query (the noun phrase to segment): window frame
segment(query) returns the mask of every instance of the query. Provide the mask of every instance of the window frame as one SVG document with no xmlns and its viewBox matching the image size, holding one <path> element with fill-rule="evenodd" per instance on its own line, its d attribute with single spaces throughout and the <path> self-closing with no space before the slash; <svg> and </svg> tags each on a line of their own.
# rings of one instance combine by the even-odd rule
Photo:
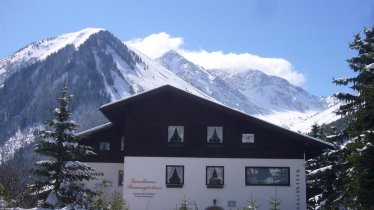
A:
<svg viewBox="0 0 374 210">
<path fill-rule="evenodd" d="M 207 188 L 223 188 L 224 184 L 224 166 L 206 166 L 206 177 L 205 179 Z M 209 180 L 208 174 L 208 170 L 211 168 L 215 168 L 214 169 L 218 168 L 222 169 L 222 179 L 221 184 L 210 184 L 208 180 Z M 212 178 L 211 176 L 210 178 Z"/>
<path fill-rule="evenodd" d="M 246 166 L 245 169 L 245 185 L 248 186 L 291 186 L 290 173 L 290 167 L 276 166 Z M 279 184 L 275 183 L 276 184 L 264 183 L 250 183 L 247 178 L 247 170 L 249 169 L 283 169 L 287 169 L 287 183 L 283 183 Z"/>
<path fill-rule="evenodd" d="M 206 133 L 206 143 L 209 145 L 222 145 L 224 141 L 223 128 L 223 126 L 207 126 Z M 221 141 L 219 142 L 211 142 L 208 140 L 212 137 L 209 136 L 209 130 L 212 129 L 216 129 L 218 128 L 221 130 L 217 132 L 218 138 L 220 134 L 221 136 Z"/>
<path fill-rule="evenodd" d="M 247 145 L 254 144 L 255 142 L 255 134 L 253 133 L 242 133 L 242 136 L 241 143 Z M 248 141 L 242 141 L 245 139 L 249 139 Z M 246 135 L 246 138 L 245 137 Z"/>
<path fill-rule="evenodd" d="M 184 184 L 184 165 L 166 165 L 165 170 L 166 168 L 165 173 L 165 184 L 167 188 L 182 188 Z M 180 168 L 182 168 L 182 174 L 178 174 L 181 179 L 181 183 L 177 184 L 169 182 L 168 179 L 168 169 L 169 167 Z M 172 168 L 171 170 L 173 170 Z M 171 173 L 173 173 L 172 171 Z"/>
<path fill-rule="evenodd" d="M 181 125 L 169 125 L 167 129 L 167 143 L 171 145 L 180 145 L 184 144 L 185 140 L 185 126 Z M 182 134 L 178 133 L 181 138 L 181 142 L 171 142 L 170 140 L 172 136 L 169 136 L 169 130 L 172 126 L 173 127 L 172 129 L 174 130 L 179 128 L 177 127 L 181 127 L 183 131 L 183 133 Z"/>
<path fill-rule="evenodd" d="M 99 150 L 102 151 L 110 151 L 110 149 L 111 143 L 107 141 L 103 142 L 105 141 L 103 141 L 99 143 Z M 107 150 L 106 148 L 105 150 L 103 145 L 107 145 L 108 146 Z"/>
</svg>

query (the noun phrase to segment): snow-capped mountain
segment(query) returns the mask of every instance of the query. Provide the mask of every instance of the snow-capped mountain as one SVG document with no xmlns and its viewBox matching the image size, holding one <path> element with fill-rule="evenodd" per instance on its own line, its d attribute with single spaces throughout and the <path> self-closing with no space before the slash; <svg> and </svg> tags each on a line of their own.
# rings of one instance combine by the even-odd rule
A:
<svg viewBox="0 0 374 210">
<path fill-rule="evenodd" d="M 108 31 L 91 29 L 88 36 L 87 30 L 75 33 L 76 39 L 68 35 L 70 42 L 60 37 L 68 37 L 64 35 L 38 43 L 49 43 L 44 45 L 42 54 L 40 46 L 34 48 L 35 42 L 11 56 L 0 61 L 6 70 L 2 72 L 5 78 L 0 91 L 0 146 L 16 134 L 18 130 L 23 131 L 33 125 L 36 125 L 52 117 L 48 111 L 56 105 L 64 81 L 68 81 L 69 91 L 74 97 L 72 105 L 73 117 L 80 125 L 81 131 L 98 125 L 106 121 L 98 109 L 103 104 L 129 96 L 140 92 L 158 87 L 165 84 L 169 84 L 205 98 L 219 102 L 195 88 L 156 62 L 130 49 Z M 62 39 L 66 45 L 61 47 Z M 12 71 L 8 71 L 7 65 L 9 65 Z M 28 55 L 41 55 L 34 57 Z"/>
<path fill-rule="evenodd" d="M 257 114 L 269 114 L 270 112 L 266 106 L 259 106 L 255 104 L 246 96 L 239 91 L 233 86 L 228 83 L 219 77 L 217 77 L 208 72 L 203 68 L 189 61 L 176 52 L 174 51 L 169 51 L 161 57 L 157 59 L 158 62 L 187 82 L 193 86 L 226 105 L 227 106 L 244 112 L 252 115 Z"/>
<path fill-rule="evenodd" d="M 144 91 L 158 87 L 162 85 L 169 84 L 197 95 L 272 122 L 281 119 L 282 124 L 287 127 L 296 126 L 291 119 L 301 115 L 305 120 L 310 115 L 315 115 L 328 107 L 326 100 L 309 94 L 300 88 L 292 85 L 283 79 L 252 70 L 238 74 L 228 74 L 221 70 L 207 70 L 194 64 L 175 52 L 170 51 L 156 61 L 129 47 L 109 32 L 103 29 L 91 28 L 32 43 L 12 55 L 0 60 L 0 115 L 0 148 L 10 140 L 12 144 L 22 134 L 32 133 L 32 128 L 39 126 L 44 120 L 52 118 L 48 110 L 55 107 L 64 81 L 68 83 L 69 91 L 74 97 L 71 107 L 73 111 L 72 117 L 80 126 L 81 131 L 107 122 L 98 109 L 102 105 Z M 285 113 L 293 113 L 293 115 L 282 115 Z"/>
<path fill-rule="evenodd" d="M 327 103 L 322 98 L 314 96 L 310 94 L 301 88 L 291 84 L 285 79 L 275 76 L 271 76 L 257 70 L 249 70 L 235 74 L 231 74 L 226 71 L 216 72 L 220 70 L 211 70 L 210 72 L 218 76 L 223 80 L 230 84 L 249 99 L 259 106 L 269 108 L 272 112 L 293 111 L 304 112 L 310 110 L 321 110 L 327 107 Z"/>
<path fill-rule="evenodd" d="M 10 76 L 15 71 L 32 63 L 46 59 L 50 55 L 69 45 L 74 45 L 75 48 L 78 49 L 80 45 L 84 43 L 91 35 L 103 30 L 98 28 L 89 28 L 76 32 L 62 35 L 52 38 L 44 40 L 34 42 L 19 50 L 15 53 L 11 55 L 4 59 L 0 59 L 0 85 L 4 82 L 6 76 Z"/>
<path fill-rule="evenodd" d="M 189 61 L 174 51 L 169 51 L 156 60 L 161 64 L 195 87 L 199 89 L 230 107 L 234 108 L 262 119 L 293 130 L 303 132 L 308 132 L 314 123 L 327 124 L 339 118 L 333 113 L 340 105 L 337 100 L 332 100 L 332 97 L 318 97 L 310 94 L 301 88 L 291 84 L 285 79 L 275 76 L 271 76 L 257 70 L 249 70 L 238 73 L 233 73 L 229 71 L 220 69 L 205 69 Z"/>
</svg>

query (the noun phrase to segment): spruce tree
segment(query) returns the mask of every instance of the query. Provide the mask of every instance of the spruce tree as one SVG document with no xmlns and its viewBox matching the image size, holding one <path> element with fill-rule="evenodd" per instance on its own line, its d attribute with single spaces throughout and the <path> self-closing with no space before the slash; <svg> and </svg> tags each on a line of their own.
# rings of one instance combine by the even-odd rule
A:
<svg viewBox="0 0 374 210">
<path fill-rule="evenodd" d="M 326 136 L 325 137 L 324 131 L 322 127 L 315 123 L 315 124 L 312 125 L 311 131 L 309 135 L 310 136 L 314 137 L 315 138 L 322 139 L 320 140 L 325 140 Z"/>
<path fill-rule="evenodd" d="M 250 199 L 251 200 L 247 200 L 248 204 L 248 207 L 247 207 L 242 210 L 256 210 L 260 208 L 260 206 L 261 205 L 257 204 L 257 199 L 254 199 L 252 195 L 252 193 Z"/>
<path fill-rule="evenodd" d="M 281 203 L 281 199 L 277 194 L 277 187 L 275 190 L 275 194 L 273 198 L 272 196 L 268 201 L 268 202 L 270 205 L 270 210 L 280 210 L 280 208 L 282 201 Z"/>
<path fill-rule="evenodd" d="M 326 141 L 334 144 L 335 148 L 325 150 L 321 155 L 307 161 L 306 164 L 307 191 L 308 193 L 307 208 L 311 210 L 318 209 L 339 209 L 339 207 L 344 206 L 345 201 L 341 197 L 346 194 L 344 183 L 348 173 L 345 169 L 349 168 L 346 161 L 347 154 L 347 150 L 344 146 L 342 139 L 346 139 L 345 133 L 337 130 L 332 129 L 335 133 L 327 135 L 323 132 L 323 136 L 326 136 Z"/>
<path fill-rule="evenodd" d="M 355 72 L 355 76 L 347 78 L 335 79 L 333 82 L 337 85 L 349 86 L 353 91 L 353 93 L 339 93 L 335 96 L 346 103 L 340 107 L 338 113 L 344 116 L 351 114 L 353 117 L 349 123 L 347 130 L 351 138 L 350 142 L 346 146 L 348 153 L 347 163 L 350 164 L 348 177 L 349 177 L 345 185 L 349 198 L 349 206 L 354 208 L 363 209 L 374 209 L 374 118 L 374 27 L 366 28 L 362 34 L 355 34 L 354 41 L 348 46 L 353 50 L 357 51 L 357 55 L 347 60 L 351 69 Z"/>
<path fill-rule="evenodd" d="M 36 182 L 30 187 L 39 198 L 42 206 L 53 207 L 76 206 L 83 206 L 86 196 L 93 192 L 84 187 L 84 182 L 92 179 L 89 172 L 94 169 L 79 161 L 83 157 L 94 154 L 91 147 L 80 145 L 78 139 L 74 134 L 74 132 L 78 126 L 74 121 L 70 120 L 71 114 L 69 110 L 69 106 L 72 96 L 68 95 L 68 89 L 65 81 L 61 96 L 58 100 L 59 107 L 52 110 L 55 119 L 46 121 L 46 125 L 52 130 L 41 130 L 41 140 L 35 146 L 35 152 L 45 157 L 47 160 L 37 161 L 34 166 L 31 172 L 36 176 Z"/>
</svg>

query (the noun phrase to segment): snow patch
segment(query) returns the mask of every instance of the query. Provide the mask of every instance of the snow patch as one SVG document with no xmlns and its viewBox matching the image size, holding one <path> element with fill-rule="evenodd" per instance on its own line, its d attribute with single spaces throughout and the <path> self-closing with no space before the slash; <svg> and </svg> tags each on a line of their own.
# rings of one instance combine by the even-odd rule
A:
<svg viewBox="0 0 374 210">
<path fill-rule="evenodd" d="M 309 173 L 309 175 L 313 175 L 321 172 L 325 172 L 327 170 L 331 170 L 332 169 L 332 165 L 331 165 L 324 167 L 314 170 Z"/>
<path fill-rule="evenodd" d="M 374 63 L 367 65 L 366 68 L 367 70 L 371 70 L 374 69 Z"/>
<path fill-rule="evenodd" d="M 46 200 L 45 199 L 45 203 L 50 205 L 55 206 L 58 202 L 58 200 L 56 194 L 54 190 L 52 190 L 49 194 Z"/>
<path fill-rule="evenodd" d="M 63 142 L 63 146 L 66 147 L 77 148 L 78 147 L 78 143 L 74 142 Z"/>
<path fill-rule="evenodd" d="M 35 137 L 34 132 L 38 130 L 39 130 L 40 127 L 35 127 L 31 128 L 22 130 L 24 131 L 19 130 L 10 138 L 5 142 L 3 146 L 0 147 L 0 163 L 8 160 L 12 158 L 17 150 L 18 150 L 25 147 L 34 141 Z"/>
<path fill-rule="evenodd" d="M 329 97 L 325 98 L 327 105 L 328 103 L 328 108 L 320 110 L 310 110 L 305 112 L 291 111 L 275 112 L 269 115 L 256 115 L 256 117 L 291 130 L 301 133 L 307 133 L 311 131 L 312 125 L 316 124 L 319 125 L 328 124 L 337 120 L 341 119 L 341 116 L 336 114 L 335 113 L 343 103 L 336 99 L 332 99 Z"/>
</svg>

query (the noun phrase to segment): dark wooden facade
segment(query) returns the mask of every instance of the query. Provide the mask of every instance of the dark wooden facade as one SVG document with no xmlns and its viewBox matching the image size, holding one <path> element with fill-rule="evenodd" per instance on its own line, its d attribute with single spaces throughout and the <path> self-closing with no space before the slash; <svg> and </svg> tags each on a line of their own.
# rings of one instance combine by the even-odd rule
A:
<svg viewBox="0 0 374 210">
<path fill-rule="evenodd" d="M 84 144 L 92 145 L 99 155 L 86 160 L 96 162 L 123 162 L 123 156 L 185 157 L 237 158 L 263 158 L 286 159 L 304 159 L 304 153 L 307 159 L 318 154 L 324 149 L 330 147 L 331 145 L 309 137 L 290 131 L 234 110 L 167 85 L 102 107 L 100 109 L 112 124 L 80 134 Z M 223 126 L 223 143 L 217 144 L 207 143 L 207 126 Z M 184 142 L 177 144 L 168 142 L 168 126 L 184 126 Z M 254 133 L 255 143 L 242 143 L 242 133 Z M 110 142 L 112 147 L 109 151 L 98 151 L 99 144 L 103 141 Z M 125 144 L 124 150 L 120 150 L 122 137 Z"/>
</svg>

